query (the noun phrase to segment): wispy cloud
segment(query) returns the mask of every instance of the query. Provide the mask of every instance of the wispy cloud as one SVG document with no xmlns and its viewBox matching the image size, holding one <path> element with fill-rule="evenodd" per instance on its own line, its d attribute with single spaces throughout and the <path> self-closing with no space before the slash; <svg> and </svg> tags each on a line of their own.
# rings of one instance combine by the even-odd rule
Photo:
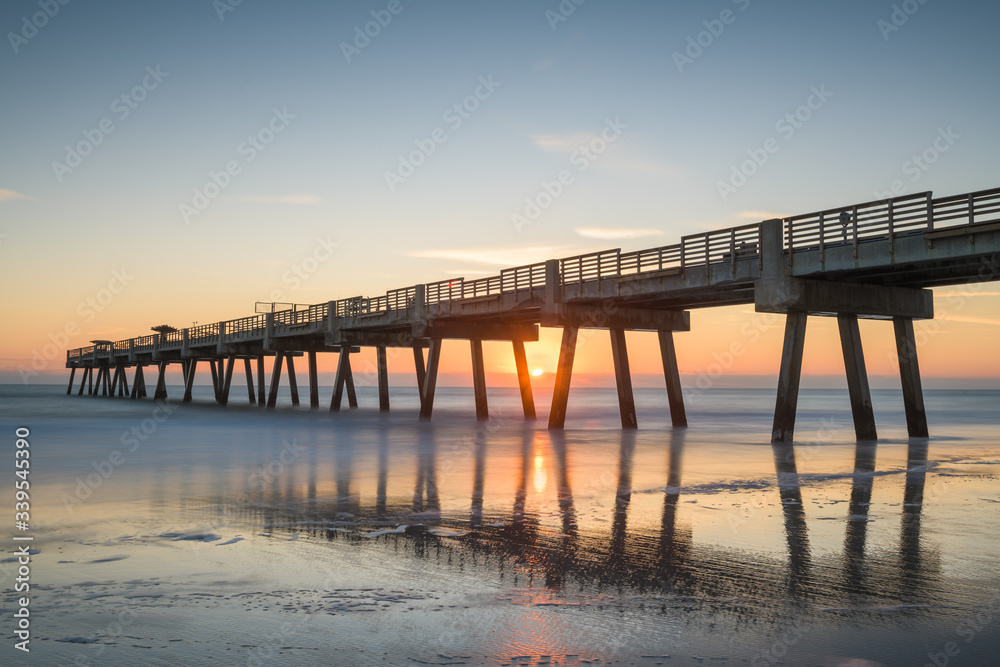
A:
<svg viewBox="0 0 1000 667">
<path fill-rule="evenodd" d="M 741 211 L 738 215 L 739 218 L 744 219 L 749 219 L 759 221 L 787 217 L 783 214 L 765 211 L 746 210 L 748 211 Z"/>
<path fill-rule="evenodd" d="M 531 65 L 532 69 L 537 72 L 547 70 L 554 66 L 556 62 L 554 58 L 547 56 L 536 62 Z"/>
<path fill-rule="evenodd" d="M 937 290 L 934 292 L 934 296 L 943 298 L 948 297 L 953 297 L 958 296 L 967 298 L 981 296 L 991 297 L 1000 296 L 1000 292 L 994 291 L 975 291 L 956 289 L 950 289 L 946 290 Z"/>
<path fill-rule="evenodd" d="M 306 193 L 278 196 L 257 196 L 248 198 L 248 201 L 259 203 L 269 203 L 299 205 L 308 205 L 322 203 L 323 200 L 318 196 Z"/>
<path fill-rule="evenodd" d="M 586 228 L 578 228 L 574 230 L 578 235 L 587 238 L 606 240 L 631 239 L 664 235 L 663 230 L 648 228 L 612 228 L 588 227 Z"/>
<path fill-rule="evenodd" d="M 443 273 L 450 275 L 462 276 L 477 275 L 483 276 L 490 275 L 494 275 L 498 272 L 494 270 L 461 269 L 460 269 L 453 270 L 445 270 Z"/>
<path fill-rule="evenodd" d="M 626 173 L 671 178 L 681 175 L 681 170 L 674 165 L 645 157 L 636 153 L 620 139 L 612 143 L 605 141 L 606 149 L 590 162 L 597 168 L 617 173 Z M 571 154 L 597 141 L 598 145 L 604 141 L 600 133 L 583 132 L 559 134 L 538 134 L 530 135 L 530 140 L 540 149 L 547 152 Z"/>
<path fill-rule="evenodd" d="M 486 264 L 504 267 L 510 267 L 533 263 L 548 259 L 562 256 L 568 252 L 566 248 L 556 247 L 530 247 L 528 248 L 488 248 L 456 249 L 434 249 L 407 251 L 405 255 L 418 258 L 439 259 Z"/>
<path fill-rule="evenodd" d="M 33 199 L 33 198 L 18 192 L 12 190 L 6 189 L 0 189 L 0 202 L 13 200 L 23 198 L 29 199 Z"/>
<path fill-rule="evenodd" d="M 554 152 L 571 153 L 588 144 L 600 136 L 595 133 L 573 133 L 560 135 L 554 134 L 539 134 L 531 135 L 530 137 L 537 147 L 546 152 Z"/>
<path fill-rule="evenodd" d="M 991 318 L 968 316 L 949 314 L 943 314 L 937 319 L 942 319 L 948 321 L 976 324 L 981 324 L 995 326 L 1000 326 L 1000 319 L 996 318 Z"/>
</svg>

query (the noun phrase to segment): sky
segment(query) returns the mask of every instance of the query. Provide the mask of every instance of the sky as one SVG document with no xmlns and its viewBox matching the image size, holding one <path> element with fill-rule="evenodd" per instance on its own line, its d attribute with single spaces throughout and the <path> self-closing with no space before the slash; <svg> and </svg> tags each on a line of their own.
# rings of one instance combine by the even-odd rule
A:
<svg viewBox="0 0 1000 667">
<path fill-rule="evenodd" d="M 953 194 L 1000 186 L 1000 136 L 997 126 L 1000 5 L 968 1 L 716 2 L 458 1 L 290 2 L 207 0 L 163 3 L 8 0 L 0 10 L 0 274 L 6 315 L 0 323 L 0 382 L 62 382 L 66 348 L 148 334 L 153 325 L 191 326 L 253 314 L 256 302 L 317 303 L 448 278 L 496 275 L 501 268 L 609 248 L 631 250 L 675 243 L 685 234 L 882 198 L 887 192 Z M 936 290 L 937 321 L 917 323 L 923 376 L 1000 379 L 1000 284 Z M 776 374 L 783 322 L 741 306 L 693 311 L 691 332 L 674 335 L 686 381 Z M 835 322 L 810 317 L 803 372 L 809 376 L 844 375 Z M 862 331 L 870 375 L 895 376 L 891 324 L 864 321 Z M 594 331 L 581 339 L 575 371 L 605 378 L 613 371 L 607 335 Z M 543 329 L 540 342 L 528 344 L 529 363 L 545 383 L 555 368 L 559 330 Z M 653 333 L 628 336 L 634 373 L 662 372 Z M 487 371 L 501 384 L 514 369 L 509 345 L 487 344 Z M 455 342 L 445 346 L 441 371 L 464 378 L 470 370 L 468 346 Z M 776 147 L 747 179 L 733 179 L 733 170 L 768 143 Z M 412 372 L 412 358 L 390 359 L 390 372 Z M 337 355 L 321 355 L 321 370 L 331 371 Z M 599 138 L 600 153 L 579 151 Z"/>
</svg>

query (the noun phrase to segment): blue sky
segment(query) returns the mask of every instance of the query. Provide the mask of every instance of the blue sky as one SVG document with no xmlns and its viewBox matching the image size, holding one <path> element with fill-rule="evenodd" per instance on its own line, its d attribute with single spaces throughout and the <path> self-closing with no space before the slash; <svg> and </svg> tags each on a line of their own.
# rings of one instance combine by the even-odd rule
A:
<svg viewBox="0 0 1000 667">
<path fill-rule="evenodd" d="M 867 200 L 899 181 L 905 192 L 956 193 L 998 186 L 998 6 L 977 2 L 768 2 L 749 0 L 690 3 L 634 2 L 399 2 L 337 2 L 244 2 L 219 15 L 225 0 L 169 3 L 69 2 L 43 22 L 35 16 L 49 4 L 11 0 L 0 9 L 0 78 L 1 84 L 0 251 L 11 307 L 40 309 L 38 336 L 61 325 L 81 300 L 108 282 L 112 271 L 126 265 L 137 278 L 94 324 L 94 332 L 125 334 L 151 319 L 212 321 L 251 313 L 254 302 L 280 292 L 281 300 L 311 303 L 460 275 L 472 278 L 517 264 L 615 246 L 631 249 L 667 244 L 688 233 Z M 719 184 L 771 139 L 777 147 L 741 186 L 721 197 Z M 513 223 L 563 171 L 571 176 L 557 197 L 527 226 Z M 231 161 L 238 168 L 204 209 L 186 219 L 183 212 Z M 73 170 L 59 172 L 70 148 L 93 137 L 103 121 L 115 126 Z M 386 177 L 421 144 L 435 149 L 392 190 Z M 348 62 L 343 50 L 374 17 L 391 18 Z M 297 283 L 287 279 L 290 268 L 332 244 L 337 250 Z M 276 124 L 282 127 L 261 150 L 246 151 L 247 139 Z M 574 151 L 602 136 L 611 137 L 603 153 L 584 160 Z M 943 132 L 934 164 L 915 168 L 910 158 L 932 148 Z M 121 100 L 147 81 L 126 118 Z M 807 118 L 789 133 L 781 119 L 797 112 Z M 4 359 L 27 350 L 19 337 Z M 678 68 L 677 53 L 695 56 Z M 45 23 L 34 34 L 23 22 Z"/>
</svg>

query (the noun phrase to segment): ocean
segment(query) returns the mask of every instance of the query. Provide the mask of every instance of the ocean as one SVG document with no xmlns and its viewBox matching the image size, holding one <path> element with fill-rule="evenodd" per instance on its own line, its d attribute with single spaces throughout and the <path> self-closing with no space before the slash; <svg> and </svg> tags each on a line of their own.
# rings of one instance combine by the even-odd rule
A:
<svg viewBox="0 0 1000 667">
<path fill-rule="evenodd" d="M 961 666 L 1000 665 L 1000 391 L 926 390 L 930 439 L 907 438 L 900 391 L 872 391 L 880 440 L 856 444 L 846 389 L 802 390 L 794 446 L 770 445 L 774 389 L 713 389 L 686 392 L 689 428 L 671 428 L 665 390 L 636 389 L 639 430 L 622 431 L 614 389 L 573 389 L 564 432 L 546 430 L 548 392 L 535 391 L 540 420 L 524 422 L 516 389 L 489 390 L 491 420 L 476 422 L 472 389 L 439 387 L 432 421 L 418 422 L 416 389 L 392 388 L 392 412 L 380 415 L 375 389 L 359 387 L 360 409 L 338 413 L 291 406 L 286 390 L 274 411 L 250 406 L 235 388 L 228 408 L 214 405 L 210 388 L 196 386 L 194 403 L 179 404 L 180 387 L 170 387 L 167 403 L 66 395 L 64 386 L 0 386 L 8 525 L 0 570 L 3 586 L 1 663 L 52 665 L 740 665 Z M 27 519 L 24 531 L 15 526 L 15 482 L 27 481 Z M 28 620 L 28 651 L 15 633 Z"/>
</svg>

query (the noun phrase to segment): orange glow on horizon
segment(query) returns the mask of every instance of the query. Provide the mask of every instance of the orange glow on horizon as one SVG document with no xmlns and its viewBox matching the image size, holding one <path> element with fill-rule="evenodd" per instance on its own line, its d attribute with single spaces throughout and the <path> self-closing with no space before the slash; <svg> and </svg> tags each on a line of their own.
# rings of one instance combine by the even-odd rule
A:
<svg viewBox="0 0 1000 667">
<path fill-rule="evenodd" d="M 79 293 L 33 298 L 29 290 L 13 294 L 11 310 L 32 313 L 30 319 L 11 318 L 0 325 L 4 343 L 3 382 L 22 382 L 22 371 L 27 370 L 27 383 L 64 382 L 66 349 L 88 345 L 91 339 L 119 340 L 148 334 L 150 324 L 169 323 L 180 327 L 194 320 L 206 323 L 248 314 L 232 307 L 231 294 L 213 295 L 212 302 L 188 302 L 152 284 L 147 292 L 126 290 L 98 313 L 77 309 Z M 746 375 L 775 376 L 778 370 L 784 326 L 784 316 L 754 312 L 751 304 L 691 311 L 691 331 L 673 334 L 682 376 L 712 379 Z M 915 322 L 921 372 L 924 377 L 1000 378 L 1000 295 L 991 291 L 957 302 L 953 296 L 960 288 L 939 291 L 936 320 Z M 844 376 L 844 368 L 836 320 L 811 316 L 807 328 L 802 374 Z M 574 386 L 580 386 L 588 376 L 601 376 L 601 383 L 613 385 L 613 369 L 608 330 L 580 329 L 574 367 Z M 898 376 L 893 330 L 890 322 L 862 320 L 861 327 L 867 369 L 870 376 Z M 558 363 L 561 329 L 539 328 L 539 341 L 524 344 L 533 380 L 540 387 L 551 386 L 555 374 L 543 369 L 554 369 Z M 663 368 L 655 332 L 629 332 L 626 339 L 632 375 L 661 375 Z M 510 343 L 484 342 L 484 353 L 491 386 L 517 386 Z M 471 360 L 467 341 L 445 340 L 439 372 L 452 375 L 449 382 L 471 383 Z M 413 355 L 410 348 L 389 348 L 389 373 L 414 373 Z M 375 350 L 366 347 L 351 360 L 356 376 L 369 375 L 372 382 L 363 379 L 358 384 L 374 384 Z M 319 354 L 319 371 L 327 375 L 335 372 L 338 354 Z"/>
</svg>

